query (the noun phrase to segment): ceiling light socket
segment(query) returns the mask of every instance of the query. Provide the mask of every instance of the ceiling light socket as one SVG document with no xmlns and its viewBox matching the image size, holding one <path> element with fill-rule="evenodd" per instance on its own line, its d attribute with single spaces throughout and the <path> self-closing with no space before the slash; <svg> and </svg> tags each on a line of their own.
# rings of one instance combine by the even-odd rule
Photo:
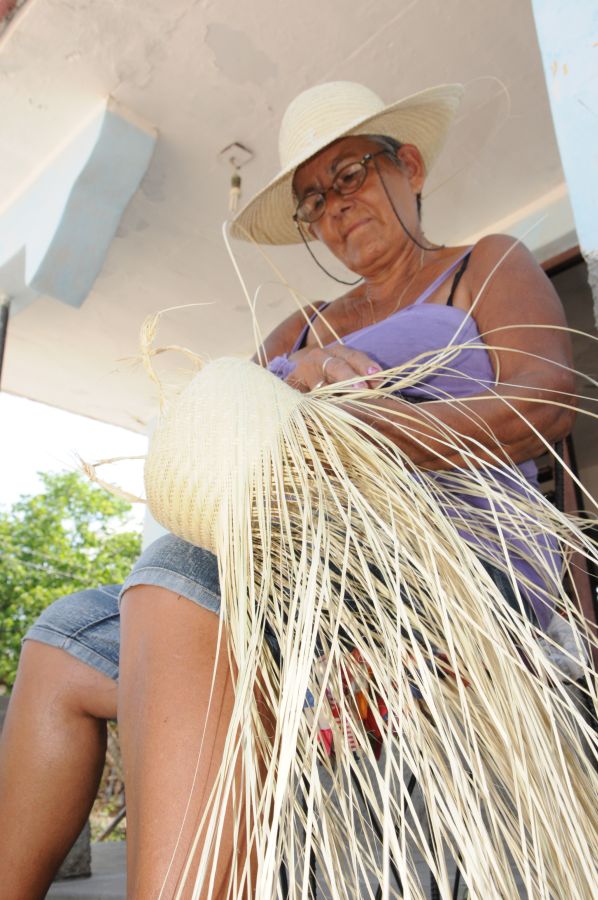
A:
<svg viewBox="0 0 598 900">
<path fill-rule="evenodd" d="M 240 169 L 253 159 L 254 155 L 252 151 L 244 145 L 239 142 L 233 142 L 221 150 L 218 154 L 219 161 L 232 166 L 236 169 Z"/>
</svg>

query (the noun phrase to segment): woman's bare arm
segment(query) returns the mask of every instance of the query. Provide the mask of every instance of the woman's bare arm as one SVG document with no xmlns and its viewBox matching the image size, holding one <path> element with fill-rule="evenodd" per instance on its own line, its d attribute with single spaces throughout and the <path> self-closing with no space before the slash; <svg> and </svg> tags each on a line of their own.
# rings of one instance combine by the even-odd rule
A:
<svg viewBox="0 0 598 900">
<path fill-rule="evenodd" d="M 448 450 L 442 432 L 456 432 L 481 459 L 498 453 L 508 461 L 519 462 L 536 457 L 545 450 L 544 441 L 553 442 L 569 432 L 575 415 L 571 397 L 576 383 L 571 372 L 571 347 L 561 303 L 547 277 L 524 246 L 507 236 L 497 235 L 482 239 L 475 248 L 459 289 L 472 307 L 473 316 L 490 353 L 497 382 L 492 389 L 458 401 L 442 400 L 416 404 L 393 398 L 371 401 L 369 410 L 346 404 L 357 417 L 370 423 L 403 449 L 416 465 L 427 468 L 448 468 L 462 464 L 465 460 L 452 440 Z M 326 369 L 328 383 L 353 379 L 358 387 L 370 385 L 380 367 L 364 353 L 335 344 L 322 348 L 308 347 L 292 355 L 297 367 L 287 381 L 302 392 L 312 389 L 322 381 L 324 362 L 333 354 L 335 362 Z M 290 352 L 314 306 L 289 316 L 265 341 L 262 349 L 269 359 Z"/>
<path fill-rule="evenodd" d="M 441 440 L 444 427 L 459 434 L 470 449 L 483 459 L 485 446 L 492 453 L 498 452 L 514 463 L 537 457 L 545 448 L 543 441 L 553 442 L 569 432 L 574 418 L 572 395 L 576 381 L 571 371 L 571 348 L 565 320 L 561 304 L 547 277 L 522 245 L 505 236 L 492 236 L 482 240 L 476 247 L 466 274 L 477 327 L 489 347 L 497 381 L 495 388 L 457 402 L 439 400 L 416 405 L 393 399 L 371 401 L 372 412 L 352 410 L 361 418 L 369 421 L 401 447 L 417 465 L 428 468 L 445 468 L 462 464 L 463 458 L 456 448 L 449 452 Z M 379 412 L 389 412 L 391 423 L 379 418 Z"/>
</svg>

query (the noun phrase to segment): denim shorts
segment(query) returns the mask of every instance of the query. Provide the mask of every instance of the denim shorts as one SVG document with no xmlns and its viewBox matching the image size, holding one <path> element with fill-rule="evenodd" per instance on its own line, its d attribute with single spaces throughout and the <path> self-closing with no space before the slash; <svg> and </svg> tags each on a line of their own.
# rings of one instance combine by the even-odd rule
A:
<svg viewBox="0 0 598 900">
<path fill-rule="evenodd" d="M 88 589 L 58 599 L 45 609 L 37 621 L 27 632 L 24 639 L 32 639 L 61 648 L 114 680 L 118 680 L 120 640 L 120 599 L 128 588 L 143 584 L 159 586 L 168 589 L 193 601 L 216 614 L 220 612 L 220 595 L 217 559 L 210 551 L 194 546 L 168 533 L 152 543 L 142 554 L 123 585 L 111 585 Z M 509 605 L 518 608 L 517 599 L 507 576 L 489 563 L 481 561 Z M 534 620 L 533 611 L 526 605 L 526 614 Z"/>
<path fill-rule="evenodd" d="M 120 638 L 120 600 L 126 589 L 143 584 L 159 586 L 181 595 L 218 614 L 220 609 L 220 594 L 217 559 L 210 551 L 194 546 L 168 533 L 150 544 L 142 554 L 123 585 L 111 585 L 88 589 L 60 598 L 47 607 L 26 634 L 24 640 L 32 639 L 61 648 L 114 680 L 118 680 Z"/>
</svg>

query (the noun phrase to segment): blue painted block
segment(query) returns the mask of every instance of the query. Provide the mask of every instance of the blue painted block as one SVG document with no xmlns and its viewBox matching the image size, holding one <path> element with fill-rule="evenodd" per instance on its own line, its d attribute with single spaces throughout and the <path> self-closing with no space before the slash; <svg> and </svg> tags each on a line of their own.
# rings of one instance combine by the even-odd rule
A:
<svg viewBox="0 0 598 900">
<path fill-rule="evenodd" d="M 151 159 L 157 136 L 156 129 L 140 124 L 108 99 L 65 144 L 38 176 L 0 216 L 0 290 L 13 296 L 13 311 L 21 308 L 36 294 L 47 295 L 76 307 L 83 303 L 100 271 L 125 209 L 138 187 Z M 15 259 L 22 260 L 24 251 L 23 283 L 15 285 Z"/>
</svg>

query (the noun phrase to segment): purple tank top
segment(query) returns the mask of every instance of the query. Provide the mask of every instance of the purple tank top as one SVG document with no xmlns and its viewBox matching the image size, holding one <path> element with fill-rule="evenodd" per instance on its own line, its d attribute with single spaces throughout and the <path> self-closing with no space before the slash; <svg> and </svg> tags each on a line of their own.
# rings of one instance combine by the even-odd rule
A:
<svg viewBox="0 0 598 900">
<path fill-rule="evenodd" d="M 426 301 L 455 270 L 461 261 L 472 251 L 470 247 L 449 268 L 434 280 L 412 304 L 399 310 L 382 320 L 343 336 L 342 343 L 346 346 L 364 352 L 384 369 L 402 366 L 426 353 L 431 354 L 448 346 L 455 346 L 455 354 L 445 366 L 435 370 L 426 378 L 400 391 L 401 398 L 414 402 L 471 396 L 493 387 L 496 382 L 490 358 L 472 315 L 456 307 Z M 530 538 L 513 533 L 506 534 L 503 527 L 503 536 L 510 546 L 510 557 L 523 598 L 533 606 L 541 628 L 545 628 L 552 615 L 552 606 L 549 599 L 559 575 L 559 558 L 553 543 L 540 536 L 536 537 L 536 559 L 530 559 Z M 471 546 L 479 546 L 482 556 L 497 564 L 502 557 L 497 542 L 492 544 L 476 536 L 475 520 L 489 511 L 490 505 L 488 501 L 455 488 L 452 480 L 441 472 L 434 472 L 432 477 L 459 501 L 458 530 Z M 496 471 L 495 479 L 512 492 L 534 498 L 538 496 L 537 468 L 531 460 L 517 465 L 526 482 L 526 487 L 509 478 L 508 470 Z M 268 367 L 280 377 L 286 377 L 294 367 L 287 357 L 277 357 Z M 455 512 L 445 498 L 442 506 L 457 525 Z M 309 323 L 296 340 L 292 353 L 302 345 Z M 463 500 L 471 511 L 471 516 L 463 514 Z M 502 505 L 503 513 L 508 512 L 508 500 Z"/>
</svg>

